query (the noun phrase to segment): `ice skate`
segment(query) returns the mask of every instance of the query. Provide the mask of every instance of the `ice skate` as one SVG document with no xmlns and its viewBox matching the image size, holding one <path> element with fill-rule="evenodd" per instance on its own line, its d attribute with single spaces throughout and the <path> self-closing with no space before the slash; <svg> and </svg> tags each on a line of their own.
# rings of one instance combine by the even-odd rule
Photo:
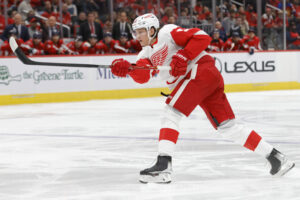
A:
<svg viewBox="0 0 300 200">
<path fill-rule="evenodd" d="M 172 158 L 169 156 L 161 156 L 159 155 L 155 164 L 151 167 L 140 171 L 140 176 L 139 181 L 142 183 L 170 183 L 171 181 L 172 166 L 171 161 L 172 163 Z"/>
<path fill-rule="evenodd" d="M 280 152 L 274 148 L 270 154 L 267 158 L 271 166 L 270 174 L 274 175 L 275 176 L 282 176 L 286 174 L 289 170 L 290 171 L 295 165 L 296 164 L 286 158 L 287 157 Z"/>
</svg>

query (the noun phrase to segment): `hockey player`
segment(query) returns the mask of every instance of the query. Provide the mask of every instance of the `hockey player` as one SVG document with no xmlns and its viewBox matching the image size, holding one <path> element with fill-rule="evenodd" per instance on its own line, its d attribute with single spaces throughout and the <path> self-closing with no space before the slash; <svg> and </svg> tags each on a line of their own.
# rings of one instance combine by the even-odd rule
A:
<svg viewBox="0 0 300 200">
<path fill-rule="evenodd" d="M 44 53 L 44 48 L 45 48 L 43 43 L 42 42 L 42 34 L 40 32 L 36 31 L 33 35 L 33 38 L 29 40 L 25 43 L 24 42 L 21 46 L 25 53 L 25 54 L 30 55 L 43 55 Z"/>
<path fill-rule="evenodd" d="M 231 140 L 267 159 L 271 166 L 270 174 L 275 175 L 283 175 L 296 165 L 287 159 L 286 156 L 281 153 L 270 144 L 265 141 L 258 133 L 244 125 L 236 122 L 234 114 L 224 92 L 224 82 L 222 76 L 215 66 L 215 62 L 213 58 L 204 51 L 211 41 L 210 37 L 203 31 L 197 28 L 186 29 L 170 24 L 159 29 L 159 20 L 152 14 L 146 14 L 134 19 L 133 28 L 137 39 L 144 48 L 138 55 L 136 65 L 145 67 L 162 66 L 170 66 L 172 70 L 168 71 L 132 70 L 129 62 L 123 59 L 117 59 L 112 62 L 111 69 L 113 74 L 122 77 L 129 75 L 134 80 L 139 83 L 146 83 L 156 73 L 165 80 L 172 92 L 167 98 L 159 136 L 158 155 L 156 162 L 152 167 L 145 169 L 140 172 L 140 182 L 147 183 L 147 182 L 166 183 L 171 182 L 172 164 L 172 158 L 179 133 L 179 124 L 182 116 L 189 116 L 196 106 L 201 106 L 214 128 L 226 139 Z"/>
<path fill-rule="evenodd" d="M 11 49 L 9 43 L 8 39 L 7 41 L 4 41 L 1 46 L 1 55 L 4 56 L 13 56 L 14 54 Z M 19 46 L 21 46 L 22 49 L 22 45 L 24 42 L 21 38 L 17 38 L 17 32 L 16 28 L 12 28 L 9 32 L 9 37 L 14 37 Z"/>
<path fill-rule="evenodd" d="M 130 42 L 131 50 L 133 53 L 138 52 L 139 52 L 143 49 L 142 48 L 138 40 L 134 39 L 132 39 L 128 42 Z"/>
<path fill-rule="evenodd" d="M 83 42 L 83 40 L 82 36 L 78 35 L 80 36 L 77 36 L 75 40 L 68 43 L 67 46 L 69 50 L 70 48 L 70 54 L 75 55 L 84 54 L 85 51 L 87 51 L 90 45 L 86 42 Z"/>
<path fill-rule="evenodd" d="M 60 35 L 59 31 L 55 29 L 55 30 L 52 31 L 52 35 L 51 40 L 46 41 L 45 44 L 45 54 L 52 55 L 66 54 L 68 53 L 67 49 L 68 49 L 64 43 L 62 39 L 60 39 Z"/>
<path fill-rule="evenodd" d="M 128 34 L 126 32 L 122 32 L 119 40 L 118 43 L 115 44 L 115 49 L 116 53 L 128 53 L 131 46 L 129 41 L 128 40 Z"/>
<path fill-rule="evenodd" d="M 118 52 L 118 53 L 122 53 L 126 52 L 126 48 L 125 50 L 120 44 L 119 41 L 115 40 L 112 38 L 112 34 L 110 32 L 106 32 L 104 35 L 104 37 L 103 41 L 98 42 L 97 46 L 99 53 L 104 54 L 110 54 Z"/>
<path fill-rule="evenodd" d="M 91 33 L 88 39 L 88 44 L 86 44 L 84 50 L 85 50 L 85 54 L 98 54 L 99 52 L 100 47 L 99 46 L 97 42 L 98 40 L 98 36 L 96 34 L 92 33 L 92 35 Z"/>
<path fill-rule="evenodd" d="M 232 35 L 232 37 L 228 39 L 227 40 L 224 45 L 224 51 L 239 51 L 244 50 L 242 41 L 240 37 L 238 32 L 233 32 Z"/>
<path fill-rule="evenodd" d="M 211 45 L 208 45 L 207 51 L 212 52 L 218 52 L 223 51 L 223 47 L 224 43 L 223 40 L 220 39 L 220 33 L 218 29 L 217 29 L 215 30 L 214 31 L 212 36 L 212 40 L 210 44 Z"/>
<path fill-rule="evenodd" d="M 243 48 L 249 52 L 251 54 L 253 54 L 255 50 L 262 50 L 260 45 L 260 41 L 258 37 L 255 34 L 255 30 L 252 28 L 250 28 L 247 35 L 245 35 L 241 41 L 242 45 L 243 43 Z"/>
</svg>

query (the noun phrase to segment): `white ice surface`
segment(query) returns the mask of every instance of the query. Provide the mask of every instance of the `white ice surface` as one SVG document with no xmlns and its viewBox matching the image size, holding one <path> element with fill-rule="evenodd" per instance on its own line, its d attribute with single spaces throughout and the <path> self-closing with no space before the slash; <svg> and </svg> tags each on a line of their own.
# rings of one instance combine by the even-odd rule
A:
<svg viewBox="0 0 300 200">
<path fill-rule="evenodd" d="M 111 100 L 65 103 L 40 104 L 9 106 L 0 106 L 0 200 L 45 200 L 113 200 L 126 199 L 131 200 L 150 199 L 173 200 L 213 200 L 217 199 L 228 200 L 246 200 L 255 199 L 272 200 L 276 199 L 285 200 L 300 199 L 300 137 L 300 91 L 287 91 L 238 93 L 229 93 L 228 97 L 238 119 L 253 128 L 268 141 L 296 162 L 296 167 L 284 177 L 276 178 L 270 176 L 268 167 L 264 159 L 245 149 L 222 139 L 218 137 L 206 118 L 201 109 L 197 108 L 189 118 L 184 118 L 181 124 L 181 132 L 173 162 L 174 178 L 172 184 L 141 184 L 137 181 L 139 170 L 149 166 L 157 155 L 157 141 L 160 124 L 160 118 L 164 105 L 164 97 L 143 99 Z"/>
</svg>

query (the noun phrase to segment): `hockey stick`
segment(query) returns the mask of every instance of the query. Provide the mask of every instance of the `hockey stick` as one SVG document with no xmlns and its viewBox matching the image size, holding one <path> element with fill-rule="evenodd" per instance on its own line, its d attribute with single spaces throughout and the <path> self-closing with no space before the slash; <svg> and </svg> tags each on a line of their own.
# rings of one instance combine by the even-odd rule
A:
<svg viewBox="0 0 300 200">
<path fill-rule="evenodd" d="M 110 65 L 102 65 L 90 64 L 70 63 L 62 63 L 48 62 L 44 62 L 34 61 L 30 59 L 26 56 L 22 50 L 18 45 L 14 37 L 10 37 L 9 42 L 11 48 L 14 53 L 23 64 L 30 65 L 52 66 L 61 67 L 75 67 L 94 68 L 110 68 Z M 157 70 L 169 70 L 172 68 L 169 66 L 163 66 L 143 67 L 137 66 L 134 64 L 133 63 L 131 69 L 135 69 L 152 70 L 150 69 Z"/>
</svg>

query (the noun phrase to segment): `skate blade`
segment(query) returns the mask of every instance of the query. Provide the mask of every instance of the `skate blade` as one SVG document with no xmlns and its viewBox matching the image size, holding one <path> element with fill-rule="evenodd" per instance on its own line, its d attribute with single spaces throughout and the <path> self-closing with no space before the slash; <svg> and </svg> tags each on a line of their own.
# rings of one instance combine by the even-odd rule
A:
<svg viewBox="0 0 300 200">
<path fill-rule="evenodd" d="M 281 168 L 274 176 L 278 177 L 283 176 L 293 168 L 295 167 L 295 163 L 291 162 L 292 161 L 287 161 L 287 162 L 283 164 Z"/>
<path fill-rule="evenodd" d="M 171 174 L 169 173 L 161 173 L 157 175 L 140 175 L 139 181 L 142 183 L 157 183 L 166 184 L 171 183 Z"/>
</svg>

